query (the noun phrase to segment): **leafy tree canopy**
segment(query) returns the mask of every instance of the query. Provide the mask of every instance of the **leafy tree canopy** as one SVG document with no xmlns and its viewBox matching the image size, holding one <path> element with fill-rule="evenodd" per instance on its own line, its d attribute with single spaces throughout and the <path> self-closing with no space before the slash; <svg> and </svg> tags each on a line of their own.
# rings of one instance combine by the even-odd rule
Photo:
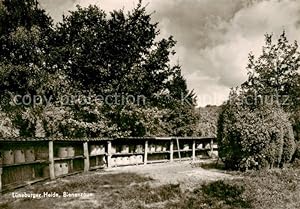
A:
<svg viewBox="0 0 300 209">
<path fill-rule="evenodd" d="M 71 137 L 120 136 L 171 135 L 174 129 L 179 130 L 175 133 L 182 135 L 193 135 L 195 119 L 194 115 L 195 105 L 195 95 L 187 89 L 186 82 L 181 75 L 181 69 L 179 65 L 172 66 L 169 61 L 174 52 L 175 40 L 171 37 L 158 40 L 158 23 L 151 22 L 151 16 L 140 3 L 130 12 L 126 13 L 122 10 L 107 13 L 95 6 L 84 8 L 79 6 L 54 27 L 52 20 L 39 5 L 37 0 L 2 0 L 0 4 L 0 79 L 1 115 L 6 121 L 6 129 L 1 132 L 3 137 L 9 135 Z M 138 105 L 133 103 L 117 104 L 110 105 L 103 101 L 97 102 L 93 101 L 79 105 L 78 98 L 83 97 L 96 98 L 99 94 L 103 97 L 117 94 L 127 96 L 142 96 L 146 97 L 146 102 Z M 35 95 L 41 95 L 50 100 L 50 104 L 43 101 L 38 105 L 33 104 L 23 105 L 12 104 L 11 97 L 15 95 L 26 95 L 30 95 L 29 100 Z M 76 98 L 71 105 L 60 105 L 60 97 Z M 179 119 L 179 113 L 184 113 L 184 119 Z M 185 105 L 182 99 L 189 102 Z"/>
</svg>

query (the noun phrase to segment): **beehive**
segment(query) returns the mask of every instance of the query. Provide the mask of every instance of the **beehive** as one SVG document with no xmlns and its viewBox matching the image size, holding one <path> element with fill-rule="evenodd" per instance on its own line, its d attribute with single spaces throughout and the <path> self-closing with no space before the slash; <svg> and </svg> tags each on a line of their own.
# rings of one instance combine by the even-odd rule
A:
<svg viewBox="0 0 300 209">
<path fill-rule="evenodd" d="M 203 149 L 203 144 L 202 143 L 197 145 L 197 149 Z"/>
<path fill-rule="evenodd" d="M 116 147 L 117 146 L 113 145 L 111 147 L 111 153 L 116 153 Z"/>
<path fill-rule="evenodd" d="M 68 174 L 69 170 L 68 164 L 67 163 L 63 163 L 61 164 L 62 166 L 62 173 L 63 175 Z"/>
<path fill-rule="evenodd" d="M 63 173 L 63 168 L 61 163 L 55 163 L 54 168 L 55 172 L 55 176 L 61 176 Z"/>
<path fill-rule="evenodd" d="M 122 165 L 126 165 L 130 164 L 130 160 L 129 157 L 123 157 L 122 160 Z"/>
<path fill-rule="evenodd" d="M 189 144 L 184 144 L 183 149 L 184 150 L 189 150 Z"/>
<path fill-rule="evenodd" d="M 14 164 L 14 154 L 12 150 L 7 150 L 3 151 L 3 164 L 10 165 L 10 164 Z"/>
<path fill-rule="evenodd" d="M 92 155 L 92 156 L 97 154 L 97 150 L 96 145 L 91 145 L 90 148 L 90 155 Z"/>
<path fill-rule="evenodd" d="M 25 161 L 27 162 L 31 162 L 35 161 L 35 153 L 33 148 L 29 148 L 25 150 Z"/>
<path fill-rule="evenodd" d="M 143 152 L 143 145 L 136 145 L 135 147 L 135 151 L 136 153 L 140 153 Z"/>
<path fill-rule="evenodd" d="M 167 145 L 163 145 L 162 150 L 163 151 L 167 151 Z"/>
<path fill-rule="evenodd" d="M 204 147 L 206 149 L 210 149 L 211 147 L 210 143 L 206 143 Z"/>
<path fill-rule="evenodd" d="M 62 158 L 66 158 L 68 155 L 68 151 L 67 147 L 60 147 L 58 150 L 58 157 Z"/>
<path fill-rule="evenodd" d="M 49 150 L 46 148 L 39 147 L 37 148 L 36 149 L 36 153 L 35 151 L 36 159 L 43 159 L 45 160 L 49 158 Z"/>
<path fill-rule="evenodd" d="M 111 166 L 116 166 L 116 158 L 111 158 L 110 161 Z"/>
<path fill-rule="evenodd" d="M 25 154 L 23 150 L 15 150 L 14 153 L 14 162 L 17 163 L 24 163 L 25 161 Z"/>
<path fill-rule="evenodd" d="M 104 154 L 105 154 L 105 149 L 104 145 L 98 145 L 100 146 L 96 146 L 96 151 L 97 155 Z"/>
<path fill-rule="evenodd" d="M 74 157 L 75 155 L 75 151 L 74 147 L 67 147 L 67 156 L 70 157 Z"/>
<path fill-rule="evenodd" d="M 136 156 L 137 158 L 136 159 L 137 163 L 143 163 L 143 156 L 141 155 Z"/>
<path fill-rule="evenodd" d="M 155 152 L 156 148 L 154 144 L 150 144 L 149 147 L 149 151 L 151 152 Z"/>
<path fill-rule="evenodd" d="M 132 164 L 136 164 L 137 163 L 136 156 L 130 156 L 129 159 L 129 163 Z"/>
<path fill-rule="evenodd" d="M 115 159 L 115 163 L 117 166 L 122 165 L 122 161 L 123 163 L 122 158 L 123 157 L 118 157 Z"/>
<path fill-rule="evenodd" d="M 155 151 L 157 152 L 161 152 L 162 150 L 162 145 L 156 145 L 156 147 Z"/>
<path fill-rule="evenodd" d="M 122 145 L 121 149 L 121 153 L 129 153 L 129 146 L 127 145 Z"/>
</svg>

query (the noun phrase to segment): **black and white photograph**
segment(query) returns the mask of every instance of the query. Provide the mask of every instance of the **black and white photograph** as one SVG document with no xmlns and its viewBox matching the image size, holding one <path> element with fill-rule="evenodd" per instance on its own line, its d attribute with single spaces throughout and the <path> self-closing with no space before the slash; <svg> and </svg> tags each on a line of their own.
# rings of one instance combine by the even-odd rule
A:
<svg viewBox="0 0 300 209">
<path fill-rule="evenodd" d="M 0 209 L 300 209 L 300 0 L 0 0 Z"/>
</svg>

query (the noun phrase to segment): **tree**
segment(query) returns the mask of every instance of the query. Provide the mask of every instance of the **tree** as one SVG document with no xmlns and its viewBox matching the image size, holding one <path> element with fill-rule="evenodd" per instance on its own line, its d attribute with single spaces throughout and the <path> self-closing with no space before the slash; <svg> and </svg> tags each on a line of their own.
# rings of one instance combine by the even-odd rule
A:
<svg viewBox="0 0 300 209">
<path fill-rule="evenodd" d="M 262 105 L 254 109 L 254 110 L 244 103 L 245 95 L 242 93 L 238 93 L 232 90 L 230 97 L 230 102 L 223 106 L 218 123 L 218 139 L 219 155 L 224 162 L 227 168 L 244 170 L 251 169 L 259 169 L 266 168 L 281 167 L 290 162 L 295 151 L 295 145 L 296 147 L 291 121 L 290 123 L 288 114 L 284 112 L 284 110 L 275 104 L 271 105 Z"/>
<path fill-rule="evenodd" d="M 272 35 L 266 34 L 265 37 L 265 46 L 263 46 L 262 54 L 256 60 L 254 54 L 249 54 L 249 60 L 247 68 L 248 72 L 248 80 L 241 85 L 245 91 L 256 93 L 256 96 L 266 98 L 266 96 L 270 96 L 279 102 L 282 107 L 287 110 L 295 110 L 299 108 L 300 104 L 300 76 L 299 72 L 300 66 L 300 53 L 298 50 L 298 45 L 296 41 L 291 45 L 287 39 L 284 31 L 278 40 L 277 44 L 274 44 L 272 40 Z"/>
<path fill-rule="evenodd" d="M 245 91 L 250 99 L 252 108 L 256 109 L 256 105 L 260 105 L 260 103 L 270 103 L 278 102 L 281 107 L 287 112 L 290 113 L 290 119 L 292 122 L 297 142 L 300 146 L 299 138 L 300 132 L 300 120 L 299 118 L 300 106 L 300 54 L 297 41 L 293 43 L 289 42 L 284 31 L 283 32 L 276 43 L 274 43 L 272 35 L 266 34 L 265 37 L 265 46 L 263 46 L 262 54 L 256 58 L 251 53 L 249 56 L 249 63 L 247 67 L 248 73 L 248 80 L 244 83 L 242 85 L 243 90 Z M 299 151 L 296 152 L 300 154 L 300 147 L 298 147 Z"/>
<path fill-rule="evenodd" d="M 18 129 L 20 135 L 29 136 L 33 136 L 35 127 L 25 116 L 29 109 L 24 106 L 17 106 L 12 103 L 12 96 L 20 94 L 21 95 L 29 94 L 33 95 L 42 94 L 46 94 L 49 86 L 49 75 L 48 71 L 49 65 L 49 51 L 50 47 L 49 38 L 52 33 L 52 20 L 39 5 L 36 0 L 24 0 L 20 1 L 10 0 L 0 1 L 0 51 L 1 55 L 0 60 L 0 78 L 1 82 L 0 87 L 1 111 L 6 114 Z"/>
<path fill-rule="evenodd" d="M 197 127 L 197 132 L 202 136 L 212 136 L 216 137 L 217 135 L 217 128 L 218 120 L 221 108 L 220 106 L 214 106 L 208 105 L 205 107 L 199 107 L 197 110 L 197 111 L 199 115 L 199 121 Z"/>
<path fill-rule="evenodd" d="M 172 66 L 169 61 L 171 56 L 175 53 L 173 49 L 175 44 L 173 37 L 157 40 L 158 31 L 156 23 L 151 23 L 151 16 L 140 3 L 137 7 L 127 14 L 122 10 L 112 12 L 108 14 L 96 6 L 90 6 L 86 8 L 78 7 L 67 16 L 56 27 L 52 26 L 52 21 L 39 6 L 37 0 L 26 0 L 16 1 L 5 0 L 0 2 L 0 22 L 4 23 L 0 31 L 1 56 L 0 61 L 0 92 L 1 100 L 0 107 L 4 115 L 10 118 L 12 124 L 10 128 L 21 136 L 73 137 L 118 136 L 139 136 L 160 134 L 164 135 L 171 134 L 173 130 L 182 128 L 180 134 L 192 134 L 193 128 L 194 112 L 194 105 L 181 105 L 182 96 L 188 101 L 194 101 L 194 94 L 188 91 L 185 79 L 181 75 L 181 69 L 179 65 Z M 116 94 L 126 96 L 146 96 L 146 104 L 109 104 L 92 100 L 99 95 L 104 97 Z M 16 105 L 11 102 L 11 96 L 25 94 L 30 96 L 41 95 L 50 100 L 50 104 L 44 101 L 40 104 Z M 75 98 L 69 105 L 61 104 L 60 97 Z M 78 97 L 87 97 L 93 101 L 83 104 L 78 104 Z M 182 111 L 185 115 L 184 119 L 177 118 Z M 172 98 L 171 104 L 167 98 Z"/>
<path fill-rule="evenodd" d="M 59 44 L 60 52 L 58 56 L 62 58 L 60 64 L 65 70 L 72 80 L 78 81 L 80 88 L 87 90 L 92 89 L 95 93 L 105 95 L 117 93 L 123 93 L 133 95 L 143 95 L 149 98 L 154 94 L 158 92 L 165 87 L 164 82 L 171 76 L 175 69 L 169 66 L 169 56 L 172 52 L 175 42 L 172 37 L 158 41 L 155 39 L 159 32 L 157 28 L 157 23 L 152 23 L 150 15 L 146 13 L 145 8 L 139 4 L 134 10 L 126 15 L 122 10 L 111 12 L 109 18 L 106 13 L 96 6 L 90 6 L 86 8 L 82 8 L 78 6 L 76 11 L 72 11 L 69 16 L 64 17 L 63 21 L 58 25 L 57 34 L 57 43 Z"/>
<path fill-rule="evenodd" d="M 296 40 L 293 45 L 289 43 L 284 32 L 283 32 L 275 45 L 272 40 L 272 35 L 265 35 L 266 40 L 261 55 L 256 59 L 251 53 L 249 56 L 249 63 L 247 67 L 248 73 L 248 80 L 241 85 L 240 92 L 234 91 L 231 92 L 229 102 L 224 106 L 218 122 L 218 131 L 219 153 L 227 167 L 235 169 L 262 168 L 268 168 L 276 166 L 282 166 L 290 161 L 295 151 L 296 143 L 293 130 L 293 126 L 297 136 L 299 120 L 296 115 L 299 110 L 300 86 L 300 77 L 299 73 L 300 65 L 300 55 Z"/>
</svg>

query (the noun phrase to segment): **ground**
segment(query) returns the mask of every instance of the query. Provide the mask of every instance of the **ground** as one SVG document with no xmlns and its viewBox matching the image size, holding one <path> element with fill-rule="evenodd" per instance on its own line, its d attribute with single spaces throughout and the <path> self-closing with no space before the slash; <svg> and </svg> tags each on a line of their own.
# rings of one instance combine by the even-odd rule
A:
<svg viewBox="0 0 300 209">
<path fill-rule="evenodd" d="M 169 163 L 113 168 L 76 175 L 40 183 L 14 191 L 20 194 L 26 192 L 26 193 L 43 194 L 43 192 L 56 192 L 61 195 L 64 192 L 69 192 L 75 194 L 84 193 L 93 195 L 91 196 L 61 198 L 43 198 L 39 199 L 25 198 L 14 199 L 11 192 L 2 195 L 0 202 L 0 208 L 9 209 L 13 208 L 22 209 L 47 209 L 58 208 L 67 209 L 71 208 L 78 209 L 89 209 L 93 208 L 100 209 L 141 209 L 145 208 L 152 209 L 160 208 L 165 209 L 227 209 L 248 208 L 267 209 L 271 208 L 278 209 L 300 209 L 300 170 L 296 168 L 280 169 L 268 171 L 255 171 L 246 173 L 230 172 L 213 168 L 216 163 L 205 164 L 201 162 L 194 164 L 187 162 L 178 162 L 174 163 Z"/>
<path fill-rule="evenodd" d="M 197 162 L 198 164 L 193 164 L 189 161 L 183 161 L 181 162 L 157 164 L 150 164 L 143 166 L 135 166 L 112 168 L 105 171 L 109 173 L 130 172 L 152 177 L 150 178 L 154 179 L 156 184 L 180 184 L 184 189 L 189 188 L 193 188 L 204 182 L 209 181 L 213 181 L 223 179 L 231 179 L 236 177 L 226 173 L 222 170 L 214 169 L 204 169 L 199 166 L 196 166 L 202 162 L 200 161 Z M 210 163 L 208 162 L 215 163 L 209 160 L 204 160 L 203 163 Z"/>
</svg>

